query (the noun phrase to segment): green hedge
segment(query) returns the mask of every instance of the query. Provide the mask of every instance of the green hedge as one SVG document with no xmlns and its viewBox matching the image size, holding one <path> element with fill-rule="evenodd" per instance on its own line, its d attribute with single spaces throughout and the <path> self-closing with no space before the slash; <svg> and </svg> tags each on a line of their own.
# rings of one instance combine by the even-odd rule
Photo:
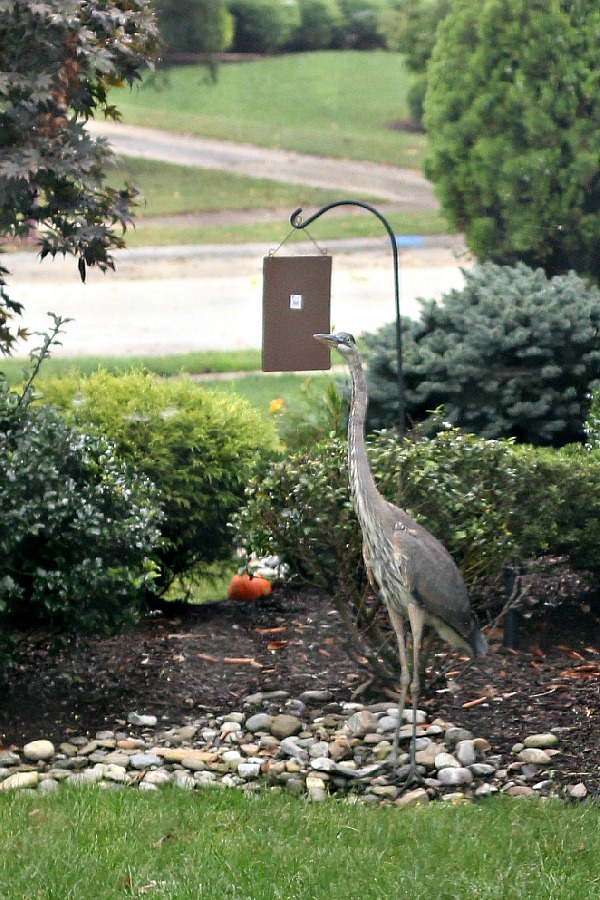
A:
<svg viewBox="0 0 600 900">
<path fill-rule="evenodd" d="M 230 557 L 232 549 L 228 519 L 242 502 L 244 491 L 256 464 L 276 451 L 277 442 L 273 426 L 258 415 L 246 401 L 232 394 L 206 390 L 189 380 L 158 380 L 146 372 L 135 371 L 117 376 L 100 371 L 88 377 L 46 380 L 42 386 L 44 398 L 57 406 L 71 419 L 81 424 L 94 424 L 114 441 L 119 454 L 158 486 L 165 515 L 163 530 L 166 544 L 157 556 L 163 573 L 159 584 L 165 589 L 176 576 L 202 574 L 212 563 Z"/>
<path fill-rule="evenodd" d="M 577 446 L 557 450 L 516 445 L 510 440 L 489 441 L 449 427 L 430 439 L 414 433 L 400 444 L 391 432 L 376 433 L 368 443 L 371 468 L 383 496 L 405 509 L 439 538 L 451 553 L 472 590 L 473 606 L 478 607 L 478 584 L 498 576 L 508 558 L 529 559 L 548 552 L 567 553 L 574 567 L 600 579 L 600 454 Z M 248 486 L 246 504 L 234 520 L 238 540 L 249 553 L 278 554 L 294 576 L 328 590 L 354 637 L 377 665 L 383 641 L 377 607 L 367 600 L 367 581 L 361 554 L 361 536 L 349 495 L 345 440 L 333 438 L 272 464 L 266 476 Z"/>
<path fill-rule="evenodd" d="M 6 639 L 13 628 L 50 628 L 66 634 L 112 629 L 136 616 L 142 605 L 156 573 L 152 558 L 160 542 L 160 514 L 157 492 L 146 477 L 135 474 L 116 457 L 114 445 L 94 429 L 80 429 L 64 421 L 55 410 L 47 406 L 32 407 L 3 385 L 0 389 L 0 568 L 0 635 L 5 636 L 0 656 L 7 653 Z"/>
</svg>

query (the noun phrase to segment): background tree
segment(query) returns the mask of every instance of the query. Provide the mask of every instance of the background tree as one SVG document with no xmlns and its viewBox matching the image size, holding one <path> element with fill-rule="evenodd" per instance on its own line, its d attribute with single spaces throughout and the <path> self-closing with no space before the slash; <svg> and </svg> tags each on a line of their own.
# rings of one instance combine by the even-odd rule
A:
<svg viewBox="0 0 600 900">
<path fill-rule="evenodd" d="M 231 15 L 227 11 L 224 0 L 166 0 L 155 0 L 154 4 L 161 36 L 165 44 L 167 60 L 174 54 L 186 53 L 197 54 L 216 54 L 228 48 L 233 36 L 233 24 Z"/>
<path fill-rule="evenodd" d="M 407 93 L 407 100 L 412 118 L 420 124 L 423 116 L 423 105 L 427 84 L 427 66 L 436 41 L 436 30 L 439 23 L 447 15 L 451 8 L 451 0 L 397 0 L 382 12 L 381 25 L 385 37 L 387 49 L 404 54 L 406 67 L 411 74 L 410 82 Z"/>
<path fill-rule="evenodd" d="M 600 276 L 600 41 L 600 7 L 595 0 L 477 0 L 456 0 L 448 16 L 440 23 L 428 73 L 424 122 L 430 138 L 430 155 L 426 169 L 454 226 L 465 233 L 468 246 L 479 258 L 509 264 L 520 260 L 554 275 L 572 269 L 595 278 Z"/>
<path fill-rule="evenodd" d="M 49 0 L 33 3 L 7 0 L 0 4 L 0 233 L 12 239 L 27 236 L 33 226 L 39 226 L 40 257 L 71 254 L 78 256 L 80 276 L 84 279 L 87 264 L 112 269 L 111 249 L 123 246 L 123 233 L 130 222 L 136 193 L 129 185 L 117 191 L 106 186 L 105 174 L 112 157 L 105 141 L 93 139 L 84 128 L 86 120 L 99 112 L 116 120 L 119 111 L 108 100 L 109 87 L 133 84 L 155 54 L 159 38 L 149 0 Z M 7 270 L 0 266 L 0 352 L 9 351 L 20 331 L 14 329 L 14 317 L 21 312 L 21 305 L 10 299 L 5 290 Z"/>
</svg>

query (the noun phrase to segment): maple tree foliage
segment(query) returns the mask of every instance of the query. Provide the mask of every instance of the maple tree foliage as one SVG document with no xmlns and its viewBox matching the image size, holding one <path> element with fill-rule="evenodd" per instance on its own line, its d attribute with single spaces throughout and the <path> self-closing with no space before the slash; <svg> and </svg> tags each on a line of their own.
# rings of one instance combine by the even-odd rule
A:
<svg viewBox="0 0 600 900">
<path fill-rule="evenodd" d="M 129 184 L 119 190 L 107 186 L 106 173 L 113 156 L 105 140 L 93 138 L 84 127 L 87 120 L 98 114 L 117 120 L 120 113 L 109 101 L 109 88 L 135 84 L 157 53 L 160 38 L 149 0 L 46 0 L 42 2 L 0 0 L 0 234 L 10 239 L 26 237 L 36 226 L 41 257 L 70 254 L 77 257 L 80 276 L 85 279 L 86 267 L 115 268 L 110 251 L 123 246 L 123 234 L 131 221 L 137 193 Z M 6 290 L 7 269 L 0 264 L 0 352 L 8 353 L 23 331 L 15 327 L 15 319 L 22 311 L 21 305 L 10 298 Z"/>
</svg>

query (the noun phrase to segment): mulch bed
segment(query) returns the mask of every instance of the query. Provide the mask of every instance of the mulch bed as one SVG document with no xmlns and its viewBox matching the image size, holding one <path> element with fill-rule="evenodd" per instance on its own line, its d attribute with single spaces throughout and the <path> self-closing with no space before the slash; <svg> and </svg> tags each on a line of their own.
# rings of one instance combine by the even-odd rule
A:
<svg viewBox="0 0 600 900">
<path fill-rule="evenodd" d="M 247 604 L 227 600 L 198 607 L 176 604 L 117 635 L 80 641 L 68 651 L 57 651 L 43 634 L 22 639 L 23 658 L 19 666 L 0 681 L 0 746 L 18 745 L 37 737 L 59 741 L 73 735 L 121 726 L 130 711 L 158 715 L 165 723 L 180 724 L 203 713 L 239 709 L 244 697 L 257 691 L 286 690 L 294 697 L 306 689 L 330 689 L 338 700 L 357 698 L 364 702 L 386 699 L 385 690 L 369 683 L 369 673 L 348 644 L 342 623 L 328 597 L 315 590 L 277 588 L 270 597 Z M 504 649 L 499 629 L 490 635 L 490 655 L 464 669 L 464 663 L 440 645 L 435 668 L 443 674 L 429 678 L 421 703 L 433 715 L 439 715 L 488 739 L 496 752 L 504 752 L 527 735 L 559 728 L 562 754 L 555 758 L 555 769 L 563 783 L 584 782 L 592 793 L 600 795 L 600 742 L 597 728 L 600 706 L 600 618 L 586 607 L 566 602 L 556 609 L 540 611 L 522 624 L 520 650 Z"/>
</svg>

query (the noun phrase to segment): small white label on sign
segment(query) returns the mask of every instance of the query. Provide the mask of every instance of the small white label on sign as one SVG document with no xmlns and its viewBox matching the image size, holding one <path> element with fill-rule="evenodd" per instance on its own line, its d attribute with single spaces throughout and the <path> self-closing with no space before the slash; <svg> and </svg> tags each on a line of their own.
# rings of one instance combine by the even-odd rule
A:
<svg viewBox="0 0 600 900">
<path fill-rule="evenodd" d="M 290 309 L 295 310 L 301 310 L 303 307 L 303 296 L 300 294 L 290 294 Z"/>
</svg>

